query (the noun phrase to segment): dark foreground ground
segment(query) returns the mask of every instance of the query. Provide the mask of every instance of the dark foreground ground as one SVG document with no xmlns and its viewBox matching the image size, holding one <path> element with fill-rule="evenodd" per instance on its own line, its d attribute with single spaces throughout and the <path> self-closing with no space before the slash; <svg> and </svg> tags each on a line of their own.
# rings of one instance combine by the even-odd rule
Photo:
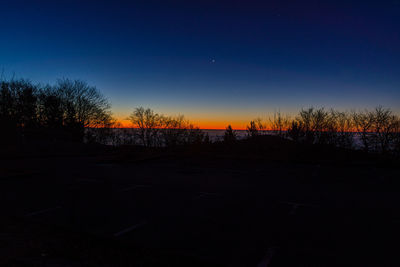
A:
<svg viewBox="0 0 400 267">
<path fill-rule="evenodd" d="M 219 146 L 205 149 L 199 148 L 172 150 L 146 151 L 140 148 L 125 148 L 118 150 L 103 150 L 90 153 L 46 153 L 39 156 L 27 153 L 22 156 L 4 157 L 0 160 L 0 265 L 7 266 L 400 266 L 399 248 L 400 244 L 400 172 L 398 161 L 355 153 L 326 150 L 310 151 L 298 147 L 288 148 L 275 140 L 270 140 L 265 144 L 243 144 L 237 148 Z"/>
</svg>

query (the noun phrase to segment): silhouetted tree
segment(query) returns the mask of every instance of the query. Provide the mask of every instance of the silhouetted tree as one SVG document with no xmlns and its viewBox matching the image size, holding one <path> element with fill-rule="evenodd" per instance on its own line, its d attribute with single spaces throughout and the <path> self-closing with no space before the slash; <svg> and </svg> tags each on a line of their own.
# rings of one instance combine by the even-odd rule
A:
<svg viewBox="0 0 400 267">
<path fill-rule="evenodd" d="M 1 138 L 0 142 L 4 143 L 11 142 L 13 143 L 17 140 L 15 138 L 17 130 L 17 120 L 15 100 L 15 96 L 9 87 L 9 83 L 2 81 L 0 85 L 1 85 L 0 92 L 0 125 L 2 126 L 1 133 Z"/>
<path fill-rule="evenodd" d="M 161 115 L 148 108 L 139 107 L 135 109 L 129 118 L 133 125 L 136 129 L 136 133 L 138 138 L 144 146 L 150 147 L 169 146 L 173 146 L 187 144 L 203 143 L 205 139 L 205 135 L 203 131 L 184 119 L 184 116 L 180 116 L 174 117 Z"/>
<path fill-rule="evenodd" d="M 335 124 L 334 117 L 331 115 L 334 113 L 330 113 L 324 110 L 323 108 L 316 109 L 312 107 L 307 109 L 302 109 L 299 113 L 299 115 L 296 119 L 299 125 L 301 125 L 301 135 L 304 142 L 311 144 L 328 144 L 335 145 Z"/>
<path fill-rule="evenodd" d="M 400 156 L 400 120 L 399 116 L 396 116 L 396 120 L 394 124 L 393 135 L 393 149 L 394 153 L 398 156 Z"/>
<path fill-rule="evenodd" d="M 211 144 L 212 142 L 210 139 L 209 134 L 207 133 L 205 133 L 203 143 L 206 144 Z"/>
<path fill-rule="evenodd" d="M 271 129 L 273 132 L 275 134 L 281 137 L 284 135 L 284 131 L 288 129 L 291 123 L 289 118 L 288 116 L 284 117 L 283 116 L 280 111 L 276 112 L 275 111 L 273 119 L 269 119 L 271 127 Z"/>
<path fill-rule="evenodd" d="M 13 83 L 13 85 L 16 86 L 17 95 L 17 101 L 16 105 L 18 116 L 19 126 L 26 129 L 33 128 L 37 126 L 37 93 L 36 95 L 37 88 L 29 82 L 22 80 Z"/>
<path fill-rule="evenodd" d="M 302 126 L 301 129 L 303 131 L 304 141 L 307 143 L 314 143 L 315 139 L 315 133 L 313 128 L 312 119 L 314 108 L 310 107 L 312 108 L 306 109 L 307 110 L 303 109 L 299 112 L 299 115 L 297 119 L 298 123 Z"/>
<path fill-rule="evenodd" d="M 302 137 L 304 132 L 302 128 L 301 122 L 296 121 L 292 121 L 291 124 L 288 129 L 287 133 L 288 137 L 292 139 L 293 141 L 298 142 L 299 142 Z"/>
<path fill-rule="evenodd" d="M 364 111 L 362 112 L 353 112 L 352 116 L 353 118 L 354 125 L 359 135 L 362 142 L 363 149 L 367 152 L 370 151 L 371 141 L 371 137 L 370 133 L 373 125 L 373 118 L 374 116 L 368 111 Z"/>
<path fill-rule="evenodd" d="M 186 134 L 185 139 L 185 143 L 188 144 L 200 144 L 204 143 L 205 135 L 203 131 L 198 127 L 195 126 L 191 124 L 189 124 L 188 127 L 185 132 Z"/>
<path fill-rule="evenodd" d="M 353 148 L 354 142 L 353 125 L 354 127 L 353 121 L 350 114 L 346 112 L 341 112 L 333 110 L 331 112 L 333 128 L 331 130 L 334 135 L 335 138 L 334 143 L 336 146 L 349 149 Z"/>
<path fill-rule="evenodd" d="M 54 129 L 60 129 L 63 127 L 64 117 L 64 113 L 63 109 L 62 100 L 58 94 L 56 90 L 54 90 L 49 86 L 48 86 L 40 90 L 38 98 L 39 102 L 38 115 L 41 126 L 44 127 Z"/>
<path fill-rule="evenodd" d="M 63 113 L 63 126 L 70 131 L 76 140 L 82 141 L 84 136 L 84 131 L 86 127 L 95 128 L 106 128 L 111 126 L 113 122 L 110 109 L 111 107 L 107 99 L 93 86 L 89 86 L 86 82 L 78 80 L 60 79 L 54 88 L 55 89 L 61 101 Z"/>
<path fill-rule="evenodd" d="M 376 151 L 381 151 L 379 152 L 386 153 L 391 148 L 394 140 L 393 135 L 395 131 L 396 127 L 397 119 L 390 109 L 384 108 L 380 106 L 374 109 L 374 111 L 370 113 L 371 119 L 373 121 L 372 125 L 372 129 L 371 138 Z"/>
<path fill-rule="evenodd" d="M 188 122 L 186 122 L 183 115 L 179 115 L 181 116 L 174 117 L 160 116 L 162 129 L 161 128 L 161 133 L 163 140 L 163 142 L 165 146 L 173 146 L 180 145 L 184 143 L 185 136 L 185 132 L 187 127 Z"/>
<path fill-rule="evenodd" d="M 259 135 L 259 131 L 257 125 L 255 121 L 250 121 L 250 125 L 249 125 L 245 128 L 247 128 L 247 133 L 249 138 L 253 138 Z"/>
<path fill-rule="evenodd" d="M 267 129 L 266 123 L 263 123 L 263 120 L 260 118 L 256 118 L 254 121 L 255 124 L 258 131 L 259 136 L 260 135 L 264 135 L 266 133 L 266 129 Z"/>
<path fill-rule="evenodd" d="M 130 116 L 129 119 L 137 130 L 137 135 L 140 140 L 144 146 L 149 147 L 159 145 L 158 139 L 159 139 L 158 133 L 162 127 L 162 120 L 161 116 L 149 108 L 146 109 L 142 107 L 139 107 L 134 110 Z"/>
<path fill-rule="evenodd" d="M 61 133 L 67 132 L 70 139 L 82 142 L 85 133 L 85 129 L 91 127 L 108 127 L 112 122 L 110 106 L 106 98 L 94 87 L 88 85 L 84 82 L 78 80 L 72 81 L 67 79 L 59 80 L 55 86 L 42 86 L 34 85 L 28 81 L 21 79 L 20 80 L 0 81 L 0 122 L 4 129 L 1 134 L 9 137 L 2 140 L 29 140 L 32 138 L 38 138 L 42 139 L 48 136 L 54 139 Z"/>
<path fill-rule="evenodd" d="M 21 80 L 0 81 L 0 123 L 2 126 L 2 141 L 14 143 L 18 140 L 22 140 L 23 137 L 29 135 L 29 130 L 37 127 L 37 87 L 27 80 L 19 79 Z"/>
<path fill-rule="evenodd" d="M 224 135 L 224 142 L 229 143 L 235 142 L 237 139 L 237 135 L 236 131 L 233 130 L 231 126 L 232 125 L 228 125 L 226 128 Z"/>
<path fill-rule="evenodd" d="M 331 124 L 332 122 L 328 112 L 323 109 L 325 108 L 319 108 L 321 109 L 316 109 L 311 113 L 312 131 L 314 132 L 314 136 L 315 136 L 314 142 L 320 144 L 330 144 L 332 143 L 332 139 L 331 135 L 334 130 L 331 128 L 333 128 Z"/>
</svg>

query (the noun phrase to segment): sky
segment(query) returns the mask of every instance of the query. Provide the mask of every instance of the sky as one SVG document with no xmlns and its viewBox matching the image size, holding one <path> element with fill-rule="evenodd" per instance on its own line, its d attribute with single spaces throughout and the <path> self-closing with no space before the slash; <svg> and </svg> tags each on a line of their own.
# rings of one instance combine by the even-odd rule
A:
<svg viewBox="0 0 400 267">
<path fill-rule="evenodd" d="M 202 128 L 223 128 L 230 123 L 235 128 L 244 128 L 249 121 L 257 117 L 266 118 L 276 112 L 293 115 L 303 108 L 313 106 L 345 110 L 371 108 L 382 105 L 400 113 L 400 0 L 372 1 L 194 1 L 72 1 L 36 1 L 2 0 L 0 7 L 0 66 L 3 76 L 25 78 L 38 83 L 53 83 L 59 78 L 81 79 L 98 88 L 111 101 L 113 114 L 123 123 L 136 106 L 145 106 L 167 115 L 183 115 Z"/>
</svg>

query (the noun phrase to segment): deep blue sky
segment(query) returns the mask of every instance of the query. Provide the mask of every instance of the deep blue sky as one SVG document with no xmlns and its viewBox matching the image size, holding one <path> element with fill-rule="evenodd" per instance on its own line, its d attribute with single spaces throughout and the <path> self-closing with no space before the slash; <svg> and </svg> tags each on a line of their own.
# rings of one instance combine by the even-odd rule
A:
<svg viewBox="0 0 400 267">
<path fill-rule="evenodd" d="M 35 82 L 52 83 L 58 78 L 63 77 L 83 79 L 96 86 L 111 100 L 115 114 L 121 118 L 126 117 L 134 107 L 141 105 L 151 107 L 160 112 L 170 114 L 182 113 L 204 126 L 204 121 L 239 124 L 244 121 L 279 110 L 290 113 L 311 105 L 348 109 L 370 108 L 380 104 L 400 111 L 400 0 L 374 1 L 189 1 L 30 1 L 7 0 L 0 3 L 0 66 L 6 76 L 14 74 L 18 77 L 28 78 Z"/>
</svg>

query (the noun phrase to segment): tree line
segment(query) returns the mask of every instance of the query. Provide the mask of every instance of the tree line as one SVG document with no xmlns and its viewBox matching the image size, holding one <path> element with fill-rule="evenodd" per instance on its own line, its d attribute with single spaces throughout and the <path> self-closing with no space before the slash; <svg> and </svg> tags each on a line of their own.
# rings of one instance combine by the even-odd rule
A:
<svg viewBox="0 0 400 267">
<path fill-rule="evenodd" d="M 23 144 L 38 141 L 73 142 L 97 143 L 118 145 L 131 144 L 139 144 L 148 147 L 173 146 L 208 142 L 208 135 L 181 116 L 167 116 L 159 114 L 148 108 L 139 107 L 135 109 L 129 118 L 135 131 L 124 130 L 114 131 L 119 125 L 112 115 L 110 102 L 96 87 L 92 86 L 81 80 L 59 79 L 54 85 L 48 85 L 35 84 L 25 79 L 13 79 L 9 80 L 0 80 L 0 122 L 2 126 L 0 142 L 8 145 Z"/>
<path fill-rule="evenodd" d="M 139 107 L 133 111 L 129 118 L 133 126 L 137 128 L 136 134 L 138 138 L 144 146 L 174 146 L 188 144 L 200 144 L 205 142 L 209 142 L 209 137 L 200 128 L 195 126 L 185 119 L 183 115 L 177 116 L 167 116 L 159 114 L 148 108 Z"/>
<path fill-rule="evenodd" d="M 26 142 L 46 139 L 60 141 L 70 141 L 83 142 L 85 134 L 85 129 L 89 127 L 95 128 L 104 127 L 109 127 L 114 123 L 111 113 L 111 106 L 107 99 L 93 86 L 88 85 L 86 82 L 78 80 L 61 79 L 57 81 L 55 85 L 36 85 L 26 80 L 21 79 L 17 80 L 13 79 L 0 81 L 0 125 L 2 125 L 1 138 L 0 142 L 5 142 L 9 144 L 22 143 Z"/>
<path fill-rule="evenodd" d="M 210 142 L 208 134 L 184 118 L 184 115 L 172 116 L 168 116 L 160 114 L 149 108 L 137 107 L 130 115 L 128 119 L 131 123 L 131 128 L 121 128 L 119 123 L 114 123 L 112 128 L 87 128 L 86 142 L 109 144 L 116 146 L 127 145 L 140 145 L 146 147 L 170 147 L 183 145 L 204 144 Z"/>
<path fill-rule="evenodd" d="M 207 134 L 182 116 L 168 116 L 157 113 L 152 109 L 140 107 L 136 108 L 129 117 L 133 129 L 114 129 L 119 127 L 117 121 L 113 118 L 109 101 L 96 87 L 92 86 L 81 80 L 59 79 L 54 85 L 45 85 L 35 84 L 23 79 L 13 79 L 9 80 L 0 80 L 0 125 L 2 126 L 0 142 L 8 144 L 21 144 L 32 141 L 49 140 L 59 142 L 65 141 L 122 145 L 139 144 L 148 147 L 175 146 L 189 144 L 202 144 L 211 142 Z M 246 128 L 247 138 L 254 138 L 260 135 L 272 134 L 301 143 L 334 146 L 347 149 L 354 149 L 357 145 L 367 152 L 400 153 L 400 118 L 391 109 L 380 106 L 372 110 L 350 111 L 326 110 L 322 108 L 312 108 L 302 109 L 294 119 L 283 115 L 279 112 L 275 113 L 273 117 L 265 121 L 258 119 L 250 121 Z M 230 144 L 238 140 L 237 132 L 230 125 L 225 128 L 224 142 Z"/>
<path fill-rule="evenodd" d="M 393 113 L 392 109 L 379 106 L 372 110 L 356 111 L 339 111 L 334 109 L 326 110 L 323 108 L 312 108 L 302 109 L 294 119 L 283 115 L 279 112 L 275 113 L 273 118 L 264 123 L 261 119 L 256 119 L 250 122 L 246 128 L 248 138 L 253 138 L 259 135 L 267 134 L 272 134 L 287 138 L 299 143 L 323 145 L 329 145 L 347 149 L 353 149 L 360 146 L 365 152 L 378 152 L 385 153 L 392 152 L 399 153 L 400 149 L 400 117 Z M 230 125 L 226 129 L 224 140 L 230 142 L 237 140 L 237 135 Z"/>
</svg>

